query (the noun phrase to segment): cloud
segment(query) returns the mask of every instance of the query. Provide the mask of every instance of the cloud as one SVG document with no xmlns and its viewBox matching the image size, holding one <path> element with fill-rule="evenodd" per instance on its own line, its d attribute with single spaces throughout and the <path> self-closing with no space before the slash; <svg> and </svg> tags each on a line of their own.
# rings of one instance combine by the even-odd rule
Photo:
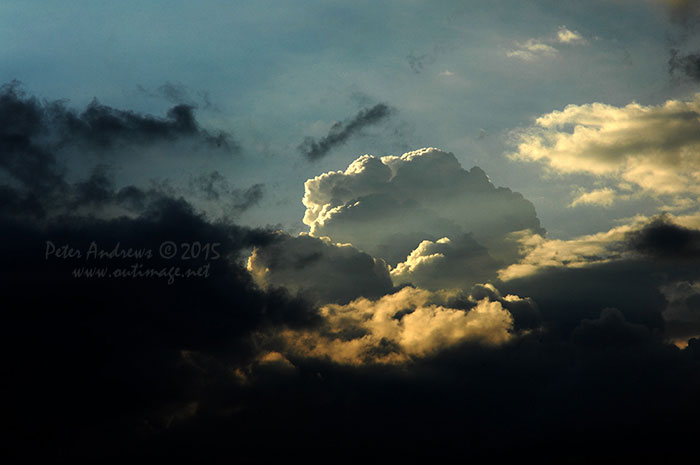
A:
<svg viewBox="0 0 700 465">
<path fill-rule="evenodd" d="M 2 385 L 3 405 L 3 427 L 12 446 L 2 450 L 9 461 L 69 457 L 78 462 L 104 457 L 105 451 L 124 448 L 118 455 L 136 456 L 140 444 L 205 415 L 217 392 L 240 393 L 253 365 L 270 364 L 257 340 L 261 334 L 313 326 L 320 322 L 316 306 L 279 288 L 260 289 L 240 262 L 251 247 L 264 245 L 275 238 L 272 231 L 241 226 L 225 221 L 210 221 L 183 198 L 158 189 L 142 189 L 133 185 L 115 188 L 107 166 L 97 165 L 85 180 L 72 171 L 87 164 L 88 156 L 63 166 L 56 160 L 56 139 L 64 143 L 90 143 L 96 133 L 130 143 L 176 143 L 178 136 L 163 138 L 163 127 L 178 135 L 179 120 L 157 121 L 128 112 L 116 113 L 118 133 L 88 123 L 79 130 L 62 132 L 50 110 L 58 108 L 59 117 L 67 116 L 62 107 L 51 107 L 20 95 L 14 88 L 5 88 L 0 99 L 0 227 L 4 235 L 0 245 L 0 278 L 7 287 L 0 341 L 0 362 L 10 382 Z M 164 255 L 164 242 L 177 249 L 176 255 Z"/>
<path fill-rule="evenodd" d="M 700 80 L 700 54 L 696 53 L 693 53 L 682 55 L 679 50 L 674 48 L 670 50 L 670 57 L 668 61 L 668 70 L 670 75 L 674 76 L 679 73 L 692 80 L 696 81 Z"/>
<path fill-rule="evenodd" d="M 697 217 L 676 217 L 667 214 L 651 218 L 639 217 L 610 231 L 568 240 L 546 240 L 536 235 L 522 239 L 523 250 L 526 254 L 522 261 L 499 271 L 498 288 L 508 293 L 528 296 L 537 303 L 547 328 L 557 327 L 559 331 L 571 331 L 582 318 L 591 318 L 603 308 L 617 308 L 632 323 L 644 325 L 654 330 L 666 340 L 685 347 L 689 338 L 700 335 L 700 319 L 694 305 L 694 285 L 700 278 L 700 222 Z"/>
<path fill-rule="evenodd" d="M 700 258 L 700 230 L 688 228 L 674 223 L 670 215 L 665 215 L 653 219 L 641 228 L 627 233 L 626 238 L 632 249 L 640 253 L 660 259 L 673 259 L 690 260 Z"/>
<path fill-rule="evenodd" d="M 434 64 L 440 56 L 446 52 L 448 47 L 439 44 L 435 44 L 430 51 L 421 54 L 411 51 L 406 57 L 410 68 L 415 74 L 419 74 L 429 66 Z"/>
<path fill-rule="evenodd" d="M 522 42 L 514 42 L 515 48 L 506 52 L 506 57 L 520 59 L 524 61 L 534 61 L 538 59 L 557 57 L 559 53 L 559 49 L 553 46 L 557 44 L 568 45 L 582 45 L 587 43 L 583 36 L 576 31 L 571 31 L 565 26 L 560 26 L 557 32 L 552 36 L 545 38 L 532 38 Z"/>
<path fill-rule="evenodd" d="M 137 91 L 142 95 L 153 98 L 160 98 L 165 100 L 174 104 L 184 104 L 196 108 L 202 108 L 206 110 L 211 110 L 218 111 L 218 107 L 212 103 L 208 92 L 204 91 L 197 91 L 195 96 L 192 95 L 192 91 L 185 85 L 178 83 L 165 82 L 154 91 L 149 90 L 140 85 L 137 85 Z"/>
<path fill-rule="evenodd" d="M 700 15 L 700 4 L 695 0 L 660 0 L 666 7 L 672 20 L 687 27 Z"/>
<path fill-rule="evenodd" d="M 635 103 L 620 107 L 598 103 L 579 105 L 569 105 L 562 111 L 556 111 L 540 116 L 534 125 L 515 134 L 517 149 L 510 157 L 517 160 L 542 162 L 550 169 L 561 174 L 582 173 L 603 177 L 617 182 L 620 188 L 632 183 L 638 190 L 651 195 L 679 197 L 700 195 L 700 156 L 700 95 L 690 101 L 670 100 L 661 105 L 646 106 Z"/>
<path fill-rule="evenodd" d="M 611 206 L 615 200 L 615 191 L 609 188 L 601 188 L 603 189 L 598 189 L 588 192 L 582 192 L 579 196 L 574 199 L 570 205 L 570 207 L 575 207 L 581 205 L 596 205 L 606 207 Z"/>
<path fill-rule="evenodd" d="M 204 201 L 212 203 L 224 211 L 222 213 L 239 213 L 245 211 L 258 204 L 264 195 L 264 185 L 260 183 L 253 185 L 246 189 L 237 189 L 231 187 L 224 176 L 219 172 L 215 170 L 207 174 L 203 174 L 190 178 L 188 189 L 184 191 L 202 198 Z"/>
<path fill-rule="evenodd" d="M 412 71 L 417 74 L 421 73 L 427 65 L 431 65 L 435 62 L 436 58 L 436 53 L 416 55 L 415 53 L 411 52 L 406 58 Z"/>
<path fill-rule="evenodd" d="M 633 259 L 642 256 L 654 259 L 693 260 L 700 256 L 700 232 L 697 227 L 687 227 L 679 223 L 677 218 L 667 214 L 652 218 L 638 217 L 626 224 L 613 228 L 608 231 L 566 240 L 549 240 L 539 235 L 522 236 L 519 240 L 524 257 L 521 261 L 500 270 L 498 274 L 501 280 L 511 280 L 537 273 L 547 268 L 579 268 L 607 263 L 615 261 Z"/>
<path fill-rule="evenodd" d="M 567 241 L 547 241 L 530 203 L 508 189 L 494 187 L 481 169 L 463 170 L 453 155 L 430 148 L 397 157 L 361 157 L 344 172 L 327 173 L 308 181 L 305 199 L 312 227 L 355 236 L 376 250 L 404 250 L 402 275 L 436 288 L 393 287 L 389 269 L 363 249 L 308 235 L 297 236 L 207 218 L 176 190 L 113 185 L 108 165 L 87 166 L 87 176 L 72 171 L 85 163 L 60 164 L 49 132 L 29 106 L 21 105 L 0 129 L 2 172 L 0 179 L 0 278 L 6 303 L 0 333 L 4 450 L 10 461 L 51 462 L 141 461 L 216 462 L 225 458 L 264 463 L 291 459 L 353 463 L 362 461 L 407 462 L 456 458 L 504 463 L 536 456 L 541 463 L 561 463 L 562 457 L 592 461 L 683 463 L 694 454 L 700 380 L 700 340 L 691 338 L 698 324 L 698 215 L 637 218 L 608 232 Z M 125 255 L 86 261 L 67 250 L 87 251 L 93 241 L 105 250 L 152 250 L 141 264 L 155 268 L 209 266 L 207 275 L 168 283 L 167 277 L 79 278 L 72 271 L 89 266 L 125 269 L 139 263 Z M 507 268 L 509 257 L 537 268 L 534 272 L 494 284 L 477 284 L 466 292 L 438 288 L 492 265 L 469 267 L 486 251 Z M 170 259 L 158 253 L 162 242 L 218 244 L 218 258 Z M 233 190 L 218 173 L 193 178 L 193 188 L 204 198 L 221 199 Z M 410 239 L 401 243 L 391 234 L 401 227 Z M 251 250 L 253 275 L 242 265 Z M 66 250 L 47 254 L 47 241 Z M 437 280 L 441 267 L 447 278 Z"/>
<path fill-rule="evenodd" d="M 673 341 L 683 347 L 687 346 L 687 343 L 690 338 L 700 336 L 700 281 L 679 280 L 679 281 L 669 283 L 662 286 L 661 291 L 668 303 L 663 312 L 664 319 L 666 322 L 666 331 L 672 337 Z"/>
<path fill-rule="evenodd" d="M 130 111 L 117 109 L 101 104 L 95 99 L 81 112 L 70 109 L 62 101 L 42 102 L 33 97 L 26 97 L 16 81 L 2 86 L 0 90 L 0 120 L 3 124 L 4 150 L 12 152 L 18 146 L 49 144 L 60 146 L 73 145 L 102 150 L 125 144 L 140 145 L 169 141 L 189 139 L 210 148 L 220 149 L 229 152 L 237 150 L 237 146 L 226 132 L 211 134 L 200 127 L 195 118 L 193 106 L 181 104 L 172 107 L 163 119 Z"/>
<path fill-rule="evenodd" d="M 413 284 L 419 287 L 432 290 L 445 289 L 467 289 L 475 284 L 495 278 L 499 263 L 489 255 L 487 250 L 472 239 L 470 235 L 463 235 L 454 241 L 446 237 L 434 241 L 424 240 L 407 257 L 405 261 L 398 264 L 391 270 L 391 278 L 395 284 Z"/>
<path fill-rule="evenodd" d="M 363 109 L 347 123 L 336 122 L 331 128 L 328 135 L 318 141 L 308 136 L 298 148 L 302 154 L 312 161 L 324 157 L 330 151 L 337 146 L 344 144 L 349 138 L 365 127 L 376 124 L 390 116 L 392 112 L 391 108 L 385 104 L 381 103 L 369 108 Z"/>
<path fill-rule="evenodd" d="M 503 344 L 512 338 L 513 320 L 509 312 L 497 301 L 481 300 L 468 309 L 449 308 L 445 306 L 445 296 L 420 289 L 407 287 L 394 294 L 384 296 L 378 300 L 358 299 L 346 305 L 326 305 L 319 310 L 327 325 L 320 331 L 288 331 L 283 335 L 290 351 L 297 356 L 331 359 L 338 363 L 354 365 L 368 363 L 390 364 L 403 363 L 412 358 L 430 355 L 448 347 L 468 342 L 495 345 Z"/>
<path fill-rule="evenodd" d="M 558 54 L 558 50 L 555 48 L 543 42 L 536 39 L 528 39 L 527 41 L 520 43 L 515 41 L 516 49 L 507 51 L 506 54 L 509 58 L 518 58 L 527 61 L 532 61 L 538 58 L 554 57 Z"/>
<path fill-rule="evenodd" d="M 577 327 L 573 333 L 572 337 L 575 344 L 582 346 L 601 348 L 610 346 L 621 347 L 632 345 L 647 343 L 650 338 L 650 332 L 648 328 L 643 325 L 628 323 L 623 315 L 619 310 L 612 308 L 606 308 L 601 311 L 600 319 L 583 319 L 579 327 Z"/>
<path fill-rule="evenodd" d="M 326 236 L 337 242 L 350 243 L 373 256 L 382 258 L 394 267 L 403 262 L 423 240 L 435 242 L 444 237 L 448 238 L 452 245 L 440 245 L 456 252 L 455 246 L 466 247 L 458 256 L 465 257 L 479 249 L 474 240 L 496 260 L 510 263 L 518 258 L 517 243 L 509 236 L 515 231 L 530 230 L 543 234 L 533 205 L 519 194 L 508 189 L 494 186 L 478 166 L 467 171 L 462 168 L 454 155 L 434 148 L 426 148 L 401 155 L 377 158 L 368 154 L 358 158 L 344 171 L 329 172 L 306 181 L 303 202 L 306 207 L 304 223 L 310 227 L 310 234 L 317 237 Z M 461 240 L 466 233 L 471 233 L 472 240 Z"/>
<path fill-rule="evenodd" d="M 319 239 L 303 234 L 295 238 L 279 231 L 267 244 L 255 248 L 248 261 L 248 268 L 258 284 L 264 288 L 282 286 L 295 293 L 301 294 L 310 300 L 322 303 L 336 303 L 345 304 L 360 297 L 378 298 L 392 291 L 393 287 L 386 263 L 358 250 L 349 244 L 335 244 L 326 238 Z"/>
<path fill-rule="evenodd" d="M 565 26 L 560 26 L 557 32 L 556 36 L 556 40 L 560 43 L 566 44 L 577 43 L 586 43 L 585 39 L 576 31 L 571 31 Z"/>
<path fill-rule="evenodd" d="M 206 221 L 186 201 L 133 188 L 114 192 L 97 181 L 97 176 L 82 187 L 70 187 L 69 193 L 99 188 L 111 198 L 148 199 L 140 205 L 131 201 L 132 214 L 105 219 L 73 209 L 73 195 L 55 196 L 54 203 L 62 202 L 64 214 L 36 217 L 0 202 L 0 225 L 2 229 L 0 278 L 6 286 L 0 358 L 7 377 L 13 381 L 2 386 L 2 395 L 13 401 L 3 403 L 3 426 L 12 445 L 2 453 L 11 458 L 71 456 L 78 460 L 103 456 L 105 448 L 128 446 L 129 454 L 138 454 L 139 444 L 198 418 L 222 389 L 232 393 L 241 389 L 240 375 L 260 354 L 253 335 L 278 329 L 314 325 L 318 318 L 314 306 L 279 289 L 260 290 L 239 263 L 243 250 L 266 242 L 273 235 L 268 231 Z M 218 244 L 217 258 L 182 259 L 183 244 Z M 140 260 L 117 254 L 112 258 L 87 258 L 92 243 L 102 251 L 148 250 Z M 169 259 L 160 256 L 160 245 L 167 240 L 181 248 L 177 258 Z M 113 277 L 77 277 L 75 270 L 109 268 Z M 117 269 L 132 273 L 135 266 L 140 271 L 157 270 L 159 275 L 117 277 Z M 59 255 L 52 247 L 82 252 L 82 256 Z M 174 268 L 182 269 L 182 275 L 171 283 L 168 278 Z M 203 270 L 207 271 L 186 279 L 185 270 Z M 39 448 L 36 434 L 46 435 Z M 3 183 L 2 190 L 6 194 L 12 189 Z"/>
<path fill-rule="evenodd" d="M 546 239 L 540 235 L 524 236 L 520 238 L 521 250 L 524 255 L 522 260 L 500 270 L 498 274 L 501 280 L 505 281 L 519 278 L 533 274 L 550 267 L 561 267 L 574 268 L 609 262 L 624 257 L 625 250 L 622 244 L 628 233 L 634 230 L 635 225 L 624 225 L 605 232 L 598 233 L 568 240 Z"/>
<path fill-rule="evenodd" d="M 263 196 L 263 185 L 257 184 L 245 189 L 231 188 L 218 172 L 195 176 L 187 187 L 170 185 L 167 181 L 145 188 L 127 184 L 117 188 L 114 179 L 115 170 L 134 150 L 157 145 L 159 151 L 166 147 L 169 154 L 184 143 L 188 150 L 208 149 L 231 151 L 236 146 L 224 132 L 214 136 L 197 123 L 190 107 L 176 106 L 169 113 L 169 118 L 162 119 L 92 103 L 81 114 L 69 108 L 62 102 L 40 102 L 36 97 L 27 97 L 19 88 L 18 82 L 1 87 L 0 95 L 0 177 L 5 183 L 0 186 L 0 195 L 7 209 L 32 218 L 77 213 L 106 219 L 122 215 L 135 216 L 148 204 L 165 196 L 184 196 L 199 203 L 216 203 L 222 214 L 237 214 L 257 204 Z M 141 157 L 129 162 L 140 163 L 141 171 L 148 171 L 147 160 Z"/>
</svg>

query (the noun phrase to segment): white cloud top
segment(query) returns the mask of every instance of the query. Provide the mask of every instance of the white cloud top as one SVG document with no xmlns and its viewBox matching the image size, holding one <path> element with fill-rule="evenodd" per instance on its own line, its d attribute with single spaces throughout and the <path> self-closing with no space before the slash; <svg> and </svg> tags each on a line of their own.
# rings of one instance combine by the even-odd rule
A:
<svg viewBox="0 0 700 465">
<path fill-rule="evenodd" d="M 517 248 L 504 246 L 505 237 L 514 231 L 527 230 L 543 233 L 533 205 L 519 194 L 505 188 L 496 188 L 480 168 L 475 167 L 468 171 L 463 169 L 454 155 L 434 148 L 425 148 L 398 156 L 376 157 L 367 154 L 358 158 L 344 171 L 329 172 L 306 181 L 303 202 L 306 207 L 304 221 L 310 228 L 310 234 L 317 237 L 326 236 L 337 242 L 351 243 L 360 249 L 385 260 L 393 266 L 405 261 L 407 256 L 424 241 L 436 241 L 444 237 L 462 243 L 459 238 L 468 233 L 495 258 L 507 262 L 517 259 Z"/>
</svg>

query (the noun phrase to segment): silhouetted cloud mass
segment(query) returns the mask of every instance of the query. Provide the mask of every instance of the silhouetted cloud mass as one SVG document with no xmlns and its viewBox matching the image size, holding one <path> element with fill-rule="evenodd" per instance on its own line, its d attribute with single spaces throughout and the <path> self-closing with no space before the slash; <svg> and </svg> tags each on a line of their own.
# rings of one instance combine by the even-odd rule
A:
<svg viewBox="0 0 700 465">
<path fill-rule="evenodd" d="M 238 146 L 226 132 L 218 132 L 213 134 L 199 127 L 194 115 L 194 109 L 191 105 L 179 104 L 172 107 L 163 119 L 126 110 L 120 110 L 101 104 L 95 98 L 81 113 L 69 108 L 61 101 L 41 102 L 35 97 L 26 97 L 17 82 L 3 86 L 0 92 L 0 122 L 2 122 L 2 136 L 5 150 L 11 150 L 19 144 L 40 145 L 44 143 L 57 144 L 75 144 L 97 149 L 113 148 L 120 144 L 149 144 L 180 139 L 191 139 L 208 147 L 222 150 L 226 152 L 234 152 L 238 150 Z"/>
</svg>

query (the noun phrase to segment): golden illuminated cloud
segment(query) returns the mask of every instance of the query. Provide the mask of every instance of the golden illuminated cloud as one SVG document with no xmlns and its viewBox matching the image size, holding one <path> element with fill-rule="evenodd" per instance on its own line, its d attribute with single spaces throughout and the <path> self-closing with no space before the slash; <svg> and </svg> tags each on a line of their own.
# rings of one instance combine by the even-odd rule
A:
<svg viewBox="0 0 700 465">
<path fill-rule="evenodd" d="M 449 306 L 450 300 L 456 298 L 454 294 L 407 287 L 397 292 L 374 301 L 362 298 L 345 305 L 330 304 L 321 308 L 321 314 L 326 323 L 322 330 L 287 330 L 281 334 L 288 352 L 297 357 L 311 357 L 329 359 L 342 364 L 356 365 L 368 363 L 388 364 L 405 363 L 415 358 L 432 355 L 441 350 L 466 342 L 487 345 L 500 345 L 512 339 L 513 317 L 498 301 L 491 301 L 487 298 L 476 301 L 472 300 L 470 309 L 453 308 Z M 520 298 L 509 296 L 511 300 Z"/>
</svg>

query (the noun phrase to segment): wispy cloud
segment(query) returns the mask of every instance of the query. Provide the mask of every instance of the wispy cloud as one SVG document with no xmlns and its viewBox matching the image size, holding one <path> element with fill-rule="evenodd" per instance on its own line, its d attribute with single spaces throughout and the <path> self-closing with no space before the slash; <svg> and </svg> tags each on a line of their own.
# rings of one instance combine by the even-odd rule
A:
<svg viewBox="0 0 700 465">
<path fill-rule="evenodd" d="M 381 103 L 369 108 L 363 109 L 358 113 L 347 123 L 338 122 L 333 125 L 327 135 L 318 141 L 308 136 L 298 148 L 302 154 L 306 156 L 309 160 L 315 160 L 324 157 L 331 150 L 337 146 L 344 144 L 349 138 L 365 127 L 375 124 L 391 115 L 392 110 L 388 105 Z"/>
<path fill-rule="evenodd" d="M 576 31 L 569 30 L 566 26 L 560 26 L 558 30 L 555 34 L 548 37 L 540 38 L 532 38 L 522 42 L 517 41 L 514 43 L 515 48 L 507 51 L 506 54 L 509 58 L 516 58 L 525 61 L 533 61 L 540 58 L 549 58 L 557 56 L 560 50 L 553 45 L 559 44 L 564 45 L 583 44 L 588 43 L 581 34 Z"/>
</svg>

